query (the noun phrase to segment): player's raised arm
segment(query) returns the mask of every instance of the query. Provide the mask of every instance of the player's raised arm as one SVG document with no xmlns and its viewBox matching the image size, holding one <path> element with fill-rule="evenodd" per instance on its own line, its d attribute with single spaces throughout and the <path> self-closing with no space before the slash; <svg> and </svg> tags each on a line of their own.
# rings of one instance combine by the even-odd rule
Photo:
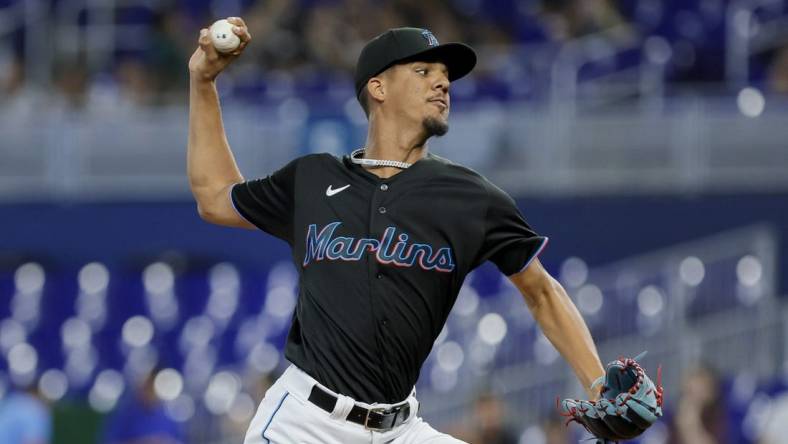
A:
<svg viewBox="0 0 788 444">
<path fill-rule="evenodd" d="M 189 60 L 190 84 L 190 105 L 187 165 L 190 188 L 197 202 L 200 216 L 205 220 L 216 224 L 249 228 L 255 227 L 238 215 L 232 206 L 229 193 L 232 186 L 244 180 L 236 164 L 227 140 L 222 121 L 220 105 L 215 83 L 215 79 L 233 60 L 239 56 L 251 38 L 245 23 L 239 18 L 231 18 L 227 20 L 233 25 L 232 31 L 240 38 L 240 44 L 235 50 L 225 53 L 219 53 L 214 46 L 207 28 L 201 30 L 198 41 L 199 45 Z"/>
<path fill-rule="evenodd" d="M 543 267 L 536 257 L 524 270 L 509 277 L 522 294 L 531 312 L 545 335 L 571 366 L 591 398 L 595 399 L 599 397 L 598 390 L 591 391 L 591 384 L 605 372 L 589 330 L 584 320 L 562 286 Z"/>
</svg>

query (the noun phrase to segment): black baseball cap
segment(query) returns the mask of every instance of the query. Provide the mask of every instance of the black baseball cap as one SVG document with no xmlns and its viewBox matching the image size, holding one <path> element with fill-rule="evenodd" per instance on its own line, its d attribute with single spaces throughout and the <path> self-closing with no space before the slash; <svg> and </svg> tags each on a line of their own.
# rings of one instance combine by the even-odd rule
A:
<svg viewBox="0 0 788 444">
<path fill-rule="evenodd" d="M 374 38 L 366 44 L 362 50 L 357 62 L 355 76 L 355 84 L 357 97 L 370 79 L 395 64 L 416 61 L 440 61 L 447 66 L 449 74 L 449 80 L 453 81 L 466 75 L 472 70 L 476 63 L 476 53 L 471 47 L 465 44 L 456 42 L 440 44 L 437 39 L 429 30 L 421 28 L 404 27 L 391 29 Z"/>
</svg>

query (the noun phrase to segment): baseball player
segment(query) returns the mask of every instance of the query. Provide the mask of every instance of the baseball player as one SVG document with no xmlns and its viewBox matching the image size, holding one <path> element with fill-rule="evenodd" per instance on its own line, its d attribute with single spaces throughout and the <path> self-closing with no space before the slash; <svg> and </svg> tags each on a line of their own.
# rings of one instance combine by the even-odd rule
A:
<svg viewBox="0 0 788 444">
<path fill-rule="evenodd" d="M 202 219 L 219 225 L 259 229 L 289 243 L 299 275 L 299 296 L 286 346 L 285 357 L 292 363 L 266 394 L 249 426 L 245 443 L 395 443 L 460 443 L 457 439 L 438 432 L 420 418 L 414 388 L 421 368 L 445 322 L 467 273 L 489 259 L 516 285 L 545 335 L 569 363 L 593 400 L 600 394 L 591 384 L 605 373 L 588 328 L 562 286 L 546 272 L 537 258 L 548 241 L 528 225 L 511 197 L 476 172 L 428 152 L 428 139 L 447 133 L 450 104 L 450 84 L 469 73 L 477 62 L 474 50 L 462 43 L 441 44 L 429 30 L 414 28 L 389 29 L 366 44 L 358 59 L 355 75 L 356 94 L 370 122 L 365 146 L 342 158 L 320 153 L 297 158 L 267 177 L 246 181 L 239 171 L 225 136 L 214 80 L 252 40 L 242 18 L 230 18 L 242 43 L 236 52 L 226 55 L 215 52 L 206 29 L 201 30 L 199 45 L 190 60 L 190 124 L 188 148 L 188 176 Z"/>
</svg>

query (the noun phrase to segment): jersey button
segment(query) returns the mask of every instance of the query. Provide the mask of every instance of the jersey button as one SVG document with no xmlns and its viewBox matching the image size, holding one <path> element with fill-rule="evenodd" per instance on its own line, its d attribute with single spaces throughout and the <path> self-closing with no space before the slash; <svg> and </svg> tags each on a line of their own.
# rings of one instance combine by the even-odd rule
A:
<svg viewBox="0 0 788 444">
<path fill-rule="evenodd" d="M 383 277 L 384 277 L 382 273 L 377 273 L 376 277 L 378 278 L 376 279 L 383 279 Z"/>
<path fill-rule="evenodd" d="M 386 209 L 385 207 L 381 206 L 378 210 L 380 214 L 385 214 L 387 210 Z"/>
<path fill-rule="evenodd" d="M 387 184 L 383 184 L 380 186 L 380 190 L 385 191 L 387 191 L 389 187 Z"/>
</svg>

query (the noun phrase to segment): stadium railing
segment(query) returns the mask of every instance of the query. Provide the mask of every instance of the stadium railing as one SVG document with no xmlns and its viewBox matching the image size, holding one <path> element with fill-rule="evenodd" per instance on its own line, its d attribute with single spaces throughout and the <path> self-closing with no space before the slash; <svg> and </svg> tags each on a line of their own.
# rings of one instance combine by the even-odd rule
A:
<svg viewBox="0 0 788 444">
<path fill-rule="evenodd" d="M 783 153 L 788 136 L 786 99 L 776 96 L 764 96 L 752 89 L 741 97 L 689 98 L 671 100 L 665 105 L 670 111 L 654 113 L 636 105 L 573 115 L 560 114 L 538 106 L 481 102 L 458 105 L 452 116 L 450 133 L 430 144 L 433 151 L 481 172 L 510 193 L 523 196 L 581 194 L 724 192 L 776 192 L 788 189 L 788 158 Z M 117 106 L 69 114 L 43 102 L 32 114 L 0 109 L 0 131 L 5 136 L 0 149 L 0 201 L 64 198 L 78 200 L 189 198 L 183 171 L 186 136 L 186 110 L 180 107 L 146 110 Z M 273 106 L 251 107 L 227 103 L 225 113 L 228 136 L 243 173 L 254 176 L 268 173 L 298 155 L 314 152 L 343 154 L 363 144 L 365 123 L 354 98 L 348 97 L 344 106 L 308 104 L 298 97 L 290 97 Z"/>
</svg>

